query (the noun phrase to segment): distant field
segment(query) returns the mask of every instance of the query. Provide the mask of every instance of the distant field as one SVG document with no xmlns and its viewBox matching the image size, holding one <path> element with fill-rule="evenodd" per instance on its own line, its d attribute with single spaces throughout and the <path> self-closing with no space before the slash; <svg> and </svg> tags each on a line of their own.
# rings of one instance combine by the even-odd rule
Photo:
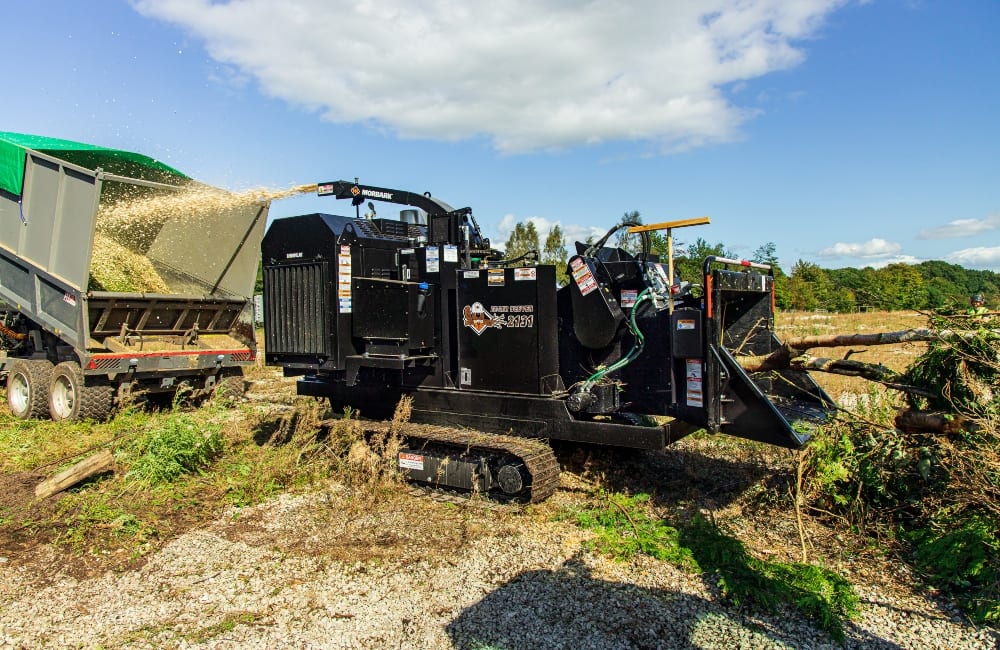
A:
<svg viewBox="0 0 1000 650">
<path fill-rule="evenodd" d="M 815 312 L 781 312 L 776 315 L 776 328 L 779 338 L 784 339 L 797 337 L 842 334 L 888 332 L 927 327 L 927 321 L 924 315 L 913 312 L 898 311 L 894 312 L 869 312 L 848 314 Z M 868 363 L 880 363 L 896 371 L 903 371 L 926 349 L 927 343 L 905 343 L 907 344 L 862 347 L 854 349 L 851 359 Z M 852 402 L 851 395 L 865 394 L 877 385 L 862 379 L 818 372 L 811 374 L 831 397 L 839 402 Z M 853 349 L 848 347 L 816 348 L 810 351 L 814 357 L 842 358 Z"/>
</svg>

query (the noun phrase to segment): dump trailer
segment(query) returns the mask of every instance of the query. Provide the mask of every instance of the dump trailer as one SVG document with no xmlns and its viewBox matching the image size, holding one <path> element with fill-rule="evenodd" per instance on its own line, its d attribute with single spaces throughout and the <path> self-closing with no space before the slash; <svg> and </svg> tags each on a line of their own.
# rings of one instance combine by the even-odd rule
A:
<svg viewBox="0 0 1000 650">
<path fill-rule="evenodd" d="M 172 167 L 140 154 L 39 136 L 0 132 L 0 371 L 11 412 L 19 418 L 51 417 L 55 419 L 107 418 L 120 401 L 145 394 L 169 400 L 182 388 L 196 397 L 222 392 L 231 398 L 243 393 L 242 367 L 254 363 L 256 352 L 251 299 L 268 208 L 267 201 L 249 205 L 218 198 L 233 195 L 196 183 Z M 179 198 L 196 190 L 211 201 L 185 202 Z M 99 269 L 116 277 L 101 284 Z"/>
<path fill-rule="evenodd" d="M 738 362 L 742 355 L 765 355 L 780 347 L 774 332 L 774 273 L 765 265 L 717 257 L 704 260 L 703 294 L 697 297 L 674 277 L 672 265 L 646 249 L 634 254 L 607 244 L 617 227 L 595 244 L 578 244 L 568 263 L 569 283 L 558 288 L 554 266 L 506 259 L 483 237 L 470 208 L 455 209 L 431 195 L 338 181 L 319 184 L 319 194 L 368 204 L 367 217 L 316 213 L 274 220 L 263 240 L 265 361 L 299 377 L 297 393 L 329 399 L 336 412 L 347 406 L 374 420 L 389 418 L 401 397 L 411 397 L 410 425 L 405 426 L 397 464 L 413 481 L 531 503 L 548 497 L 557 486 L 559 468 L 547 441 L 566 441 L 658 451 L 696 430 L 733 435 L 796 449 L 832 409 L 832 402 L 808 374 L 784 370 L 748 374 Z M 398 218 L 376 218 L 373 200 L 407 205 Z"/>
</svg>

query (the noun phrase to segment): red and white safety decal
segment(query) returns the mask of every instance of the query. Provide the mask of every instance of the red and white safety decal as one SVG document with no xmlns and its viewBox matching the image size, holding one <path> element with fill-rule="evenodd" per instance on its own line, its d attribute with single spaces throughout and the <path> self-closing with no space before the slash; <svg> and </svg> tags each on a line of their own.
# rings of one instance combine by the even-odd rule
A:
<svg viewBox="0 0 1000 650">
<path fill-rule="evenodd" d="M 406 452 L 399 452 L 398 459 L 398 468 L 423 471 L 424 467 L 424 458 L 422 455 Z"/>
<path fill-rule="evenodd" d="M 339 310 L 341 314 L 352 313 L 352 263 L 351 250 L 349 245 L 341 245 L 338 257 L 338 292 Z"/>
<path fill-rule="evenodd" d="M 686 389 L 687 395 L 686 402 L 688 406 L 695 407 L 703 407 L 704 403 L 701 360 L 697 359 L 686 359 Z"/>
<path fill-rule="evenodd" d="M 581 292 L 581 294 L 585 296 L 599 288 L 592 274 L 589 267 L 578 258 L 574 258 L 570 263 L 573 278 Z"/>
</svg>

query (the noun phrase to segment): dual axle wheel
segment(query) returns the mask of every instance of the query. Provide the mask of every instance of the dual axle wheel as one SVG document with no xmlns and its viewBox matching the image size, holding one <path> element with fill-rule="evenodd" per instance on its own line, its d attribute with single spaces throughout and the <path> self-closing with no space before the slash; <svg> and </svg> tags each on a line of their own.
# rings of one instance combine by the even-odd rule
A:
<svg viewBox="0 0 1000 650">
<path fill-rule="evenodd" d="M 8 373 L 7 386 L 7 399 L 12 415 L 22 419 L 49 417 L 55 421 L 88 419 L 103 420 L 109 417 L 113 408 L 114 387 L 108 382 L 85 382 L 83 373 L 77 362 L 63 362 L 53 366 L 48 360 L 20 360 L 13 363 Z"/>
<path fill-rule="evenodd" d="M 62 362 L 54 366 L 47 360 L 29 360 L 21 359 L 12 363 L 7 373 L 7 402 L 12 414 L 21 419 L 33 419 L 49 417 L 55 421 L 88 419 L 100 421 L 108 419 L 114 408 L 115 385 L 98 377 L 86 377 L 77 362 L 71 361 Z M 225 375 L 218 380 L 211 392 L 217 399 L 231 403 L 239 400 L 244 393 L 244 381 L 242 375 Z"/>
</svg>

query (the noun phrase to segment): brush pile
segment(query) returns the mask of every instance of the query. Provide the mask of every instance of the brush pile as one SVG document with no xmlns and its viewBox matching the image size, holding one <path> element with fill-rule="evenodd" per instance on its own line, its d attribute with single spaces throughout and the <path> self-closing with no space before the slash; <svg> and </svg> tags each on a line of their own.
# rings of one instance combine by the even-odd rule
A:
<svg viewBox="0 0 1000 650">
<path fill-rule="evenodd" d="M 1000 336 L 990 320 L 933 315 L 930 324 L 933 331 L 953 333 L 930 341 L 927 350 L 900 377 L 907 387 L 906 406 L 894 416 L 886 411 L 883 425 L 876 413 L 835 423 L 817 436 L 808 451 L 815 508 L 847 517 L 851 525 L 893 536 L 900 534 L 914 565 L 932 586 L 952 594 L 978 622 L 1000 622 L 1000 389 Z M 914 413 L 937 426 L 910 426 Z"/>
</svg>

